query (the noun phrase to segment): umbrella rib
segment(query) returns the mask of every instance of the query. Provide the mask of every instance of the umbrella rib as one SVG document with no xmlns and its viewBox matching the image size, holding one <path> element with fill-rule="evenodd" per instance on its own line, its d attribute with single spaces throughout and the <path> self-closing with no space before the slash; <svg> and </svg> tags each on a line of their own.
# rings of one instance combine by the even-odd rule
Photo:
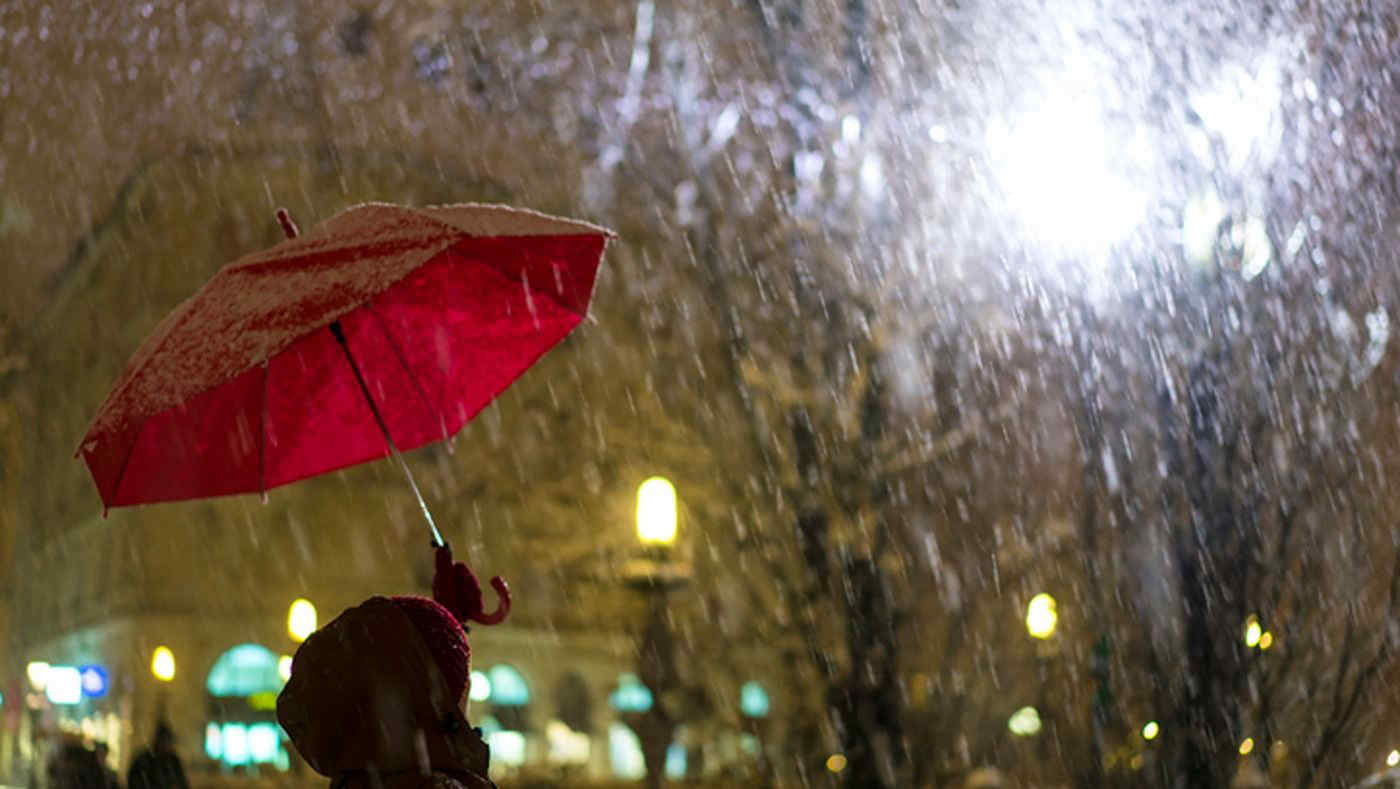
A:
<svg viewBox="0 0 1400 789">
<path fill-rule="evenodd" d="M 437 417 L 444 441 L 449 437 L 446 422 L 441 407 L 431 399 L 409 365 L 401 347 L 390 331 L 381 314 L 370 304 L 365 304 L 365 310 L 374 317 L 377 324 L 407 377 L 424 403 Z"/>
</svg>

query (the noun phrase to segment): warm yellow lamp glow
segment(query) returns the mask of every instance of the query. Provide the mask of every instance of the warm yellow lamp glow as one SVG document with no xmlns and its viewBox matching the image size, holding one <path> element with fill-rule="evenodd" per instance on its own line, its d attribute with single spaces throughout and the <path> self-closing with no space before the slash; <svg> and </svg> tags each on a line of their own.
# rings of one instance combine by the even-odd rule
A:
<svg viewBox="0 0 1400 789">
<path fill-rule="evenodd" d="M 302 642 L 317 629 L 317 612 L 313 604 L 304 598 L 294 600 L 289 609 L 287 623 L 287 629 L 290 636 L 297 642 Z"/>
<path fill-rule="evenodd" d="M 1039 733 L 1043 727 L 1038 711 L 1033 707 L 1028 706 L 1019 709 L 1008 719 L 1008 729 L 1015 735 L 1025 737 L 1033 736 Z"/>
<path fill-rule="evenodd" d="M 1240 755 L 1247 755 L 1251 753 L 1254 747 L 1254 742 L 1252 738 L 1247 738 L 1239 745 L 1239 751 Z"/>
<path fill-rule="evenodd" d="M 1054 598 L 1049 594 L 1041 593 L 1032 598 L 1027 608 L 1027 612 L 1025 621 L 1027 630 L 1032 637 L 1039 639 L 1048 639 L 1053 633 L 1058 622 L 1057 604 Z"/>
<path fill-rule="evenodd" d="M 1266 631 L 1261 634 L 1259 641 L 1258 648 L 1261 650 L 1267 650 L 1274 644 L 1274 638 L 1271 632 Z"/>
<path fill-rule="evenodd" d="M 1258 646 L 1261 640 L 1263 633 L 1262 627 L 1259 622 L 1256 616 L 1250 615 L 1246 621 L 1244 637 L 1244 641 L 1247 647 L 1253 648 Z"/>
<path fill-rule="evenodd" d="M 638 537 L 643 544 L 668 546 L 675 542 L 677 531 L 677 502 L 675 489 L 670 481 L 662 477 L 651 477 L 639 485 L 637 495 L 636 528 Z"/>
<path fill-rule="evenodd" d="M 288 655 L 283 655 L 279 658 L 278 665 L 278 672 L 284 682 L 289 681 L 292 673 L 293 658 Z"/>
<path fill-rule="evenodd" d="M 1143 738 L 1148 741 L 1156 739 L 1160 733 L 1160 725 L 1155 721 L 1148 721 L 1143 727 L 1141 731 Z"/>
<path fill-rule="evenodd" d="M 43 692 L 46 688 L 48 675 L 51 668 L 49 663 L 41 661 L 35 661 L 27 664 L 26 669 L 26 675 L 31 685 L 36 692 Z"/>
<path fill-rule="evenodd" d="M 843 754 L 837 753 L 829 756 L 826 762 L 826 768 L 833 773 L 839 773 L 845 769 L 847 765 L 847 759 Z"/>
<path fill-rule="evenodd" d="M 176 673 L 176 663 L 172 652 L 167 646 L 161 645 L 154 650 L 151 662 L 151 673 L 159 680 L 165 682 L 172 681 Z"/>
</svg>

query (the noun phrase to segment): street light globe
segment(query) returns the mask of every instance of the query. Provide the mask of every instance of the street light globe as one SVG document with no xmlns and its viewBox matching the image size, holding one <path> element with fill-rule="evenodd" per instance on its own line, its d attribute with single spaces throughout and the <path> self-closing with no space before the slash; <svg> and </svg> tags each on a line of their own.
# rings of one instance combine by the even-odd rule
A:
<svg viewBox="0 0 1400 789">
<path fill-rule="evenodd" d="M 176 665 L 173 653 L 168 646 L 161 645 L 154 650 L 151 662 L 151 671 L 154 677 L 163 682 L 169 682 L 174 679 L 176 672 Z"/>
<path fill-rule="evenodd" d="M 28 663 L 26 667 L 26 675 L 33 689 L 37 692 L 42 692 L 46 689 L 47 681 L 51 668 L 49 663 L 42 661 L 34 661 Z"/>
<path fill-rule="evenodd" d="M 1036 735 L 1041 731 L 1042 723 L 1037 709 L 1029 706 L 1018 709 L 1008 720 L 1008 728 L 1011 733 L 1018 736 L 1027 737 Z"/>
<path fill-rule="evenodd" d="M 1028 633 L 1033 637 L 1039 639 L 1048 639 L 1053 633 L 1058 622 L 1057 604 L 1054 598 L 1046 593 L 1041 593 L 1032 598 L 1028 605 L 1025 621 Z"/>
<path fill-rule="evenodd" d="M 298 643 L 303 641 L 317 629 L 317 611 L 311 602 L 303 598 L 299 598 L 292 603 L 289 609 L 287 621 L 287 629 L 290 636 Z"/>
<path fill-rule="evenodd" d="M 1251 614 L 1246 621 L 1244 636 L 1244 642 L 1247 647 L 1253 648 L 1258 646 L 1262 638 L 1263 632 L 1262 627 L 1256 615 Z"/>
<path fill-rule="evenodd" d="M 666 546 L 673 544 L 677 533 L 677 502 L 675 489 L 670 481 L 662 477 L 656 476 L 643 481 L 637 491 L 636 529 L 639 540 L 644 544 Z"/>
</svg>

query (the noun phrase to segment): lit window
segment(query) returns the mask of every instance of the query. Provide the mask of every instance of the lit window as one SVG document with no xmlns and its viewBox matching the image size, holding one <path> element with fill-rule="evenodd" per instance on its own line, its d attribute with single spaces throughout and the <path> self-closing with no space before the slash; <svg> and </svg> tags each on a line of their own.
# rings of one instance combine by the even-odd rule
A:
<svg viewBox="0 0 1400 789">
<path fill-rule="evenodd" d="M 242 724 L 231 723 L 223 725 L 222 738 L 223 761 L 230 765 L 243 765 L 249 762 L 250 757 L 247 727 Z"/>
<path fill-rule="evenodd" d="M 525 736 L 519 731 L 498 731 L 493 733 L 487 738 L 491 756 L 493 761 L 512 768 L 518 767 L 524 763 L 526 752 L 526 743 Z"/>
<path fill-rule="evenodd" d="M 548 745 L 548 761 L 555 764 L 587 764 L 591 751 L 591 739 L 587 734 L 576 731 L 562 721 L 552 720 L 546 724 L 545 734 Z"/>
<path fill-rule="evenodd" d="M 769 711 L 770 704 L 768 695 L 762 684 L 756 681 L 748 681 L 740 688 L 740 711 L 748 718 L 765 718 Z"/>
<path fill-rule="evenodd" d="M 490 669 L 487 675 L 489 699 L 496 706 L 524 706 L 530 702 L 530 692 L 528 686 L 520 672 L 508 664 L 499 664 Z"/>
<path fill-rule="evenodd" d="M 489 699 L 491 695 L 491 684 L 486 674 L 482 672 L 473 670 L 470 675 L 470 685 L 469 696 L 470 700 L 478 702 L 483 702 Z"/>
<path fill-rule="evenodd" d="M 619 676 L 617 689 L 610 695 L 609 702 L 612 707 L 621 712 L 632 712 L 636 713 L 645 712 L 650 709 L 653 703 L 653 698 L 650 690 L 642 683 L 636 675 L 629 673 L 624 673 Z"/>
<path fill-rule="evenodd" d="M 639 740 L 633 730 L 622 723 L 613 723 L 609 728 L 609 756 L 613 774 L 623 780 L 637 780 L 645 777 L 645 761 Z"/>
<path fill-rule="evenodd" d="M 248 729 L 248 748 L 251 761 L 258 763 L 269 763 L 276 760 L 280 737 L 276 726 L 269 723 L 252 724 Z"/>
<path fill-rule="evenodd" d="M 259 693 L 279 693 L 283 685 L 278 656 L 261 645 L 249 643 L 236 646 L 222 654 L 209 672 L 206 684 L 209 693 L 218 698 L 246 697 Z"/>
<path fill-rule="evenodd" d="M 666 775 L 673 780 L 680 780 L 686 777 L 688 765 L 688 755 L 686 747 L 682 744 L 674 742 L 668 746 L 665 756 L 664 769 Z"/>
<path fill-rule="evenodd" d="M 220 760 L 223 754 L 222 745 L 222 734 L 220 726 L 214 723 L 209 723 L 206 727 L 204 741 L 205 752 L 208 757 L 214 760 Z"/>
</svg>

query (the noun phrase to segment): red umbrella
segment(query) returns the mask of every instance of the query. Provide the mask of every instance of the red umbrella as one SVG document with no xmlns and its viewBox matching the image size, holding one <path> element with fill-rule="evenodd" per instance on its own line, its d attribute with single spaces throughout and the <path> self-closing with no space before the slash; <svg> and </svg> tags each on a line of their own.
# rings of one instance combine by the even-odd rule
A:
<svg viewBox="0 0 1400 789">
<path fill-rule="evenodd" d="M 417 209 L 378 203 L 349 208 L 300 236 L 284 211 L 277 212 L 289 240 L 224 266 L 206 285 L 171 313 L 134 354 L 102 406 L 79 447 L 107 507 L 269 490 L 297 480 L 392 454 L 409 474 L 398 452 L 450 437 L 584 318 L 609 231 L 594 225 L 501 206 L 463 205 Z M 443 544 L 427 508 L 422 505 L 436 544 Z"/>
</svg>

